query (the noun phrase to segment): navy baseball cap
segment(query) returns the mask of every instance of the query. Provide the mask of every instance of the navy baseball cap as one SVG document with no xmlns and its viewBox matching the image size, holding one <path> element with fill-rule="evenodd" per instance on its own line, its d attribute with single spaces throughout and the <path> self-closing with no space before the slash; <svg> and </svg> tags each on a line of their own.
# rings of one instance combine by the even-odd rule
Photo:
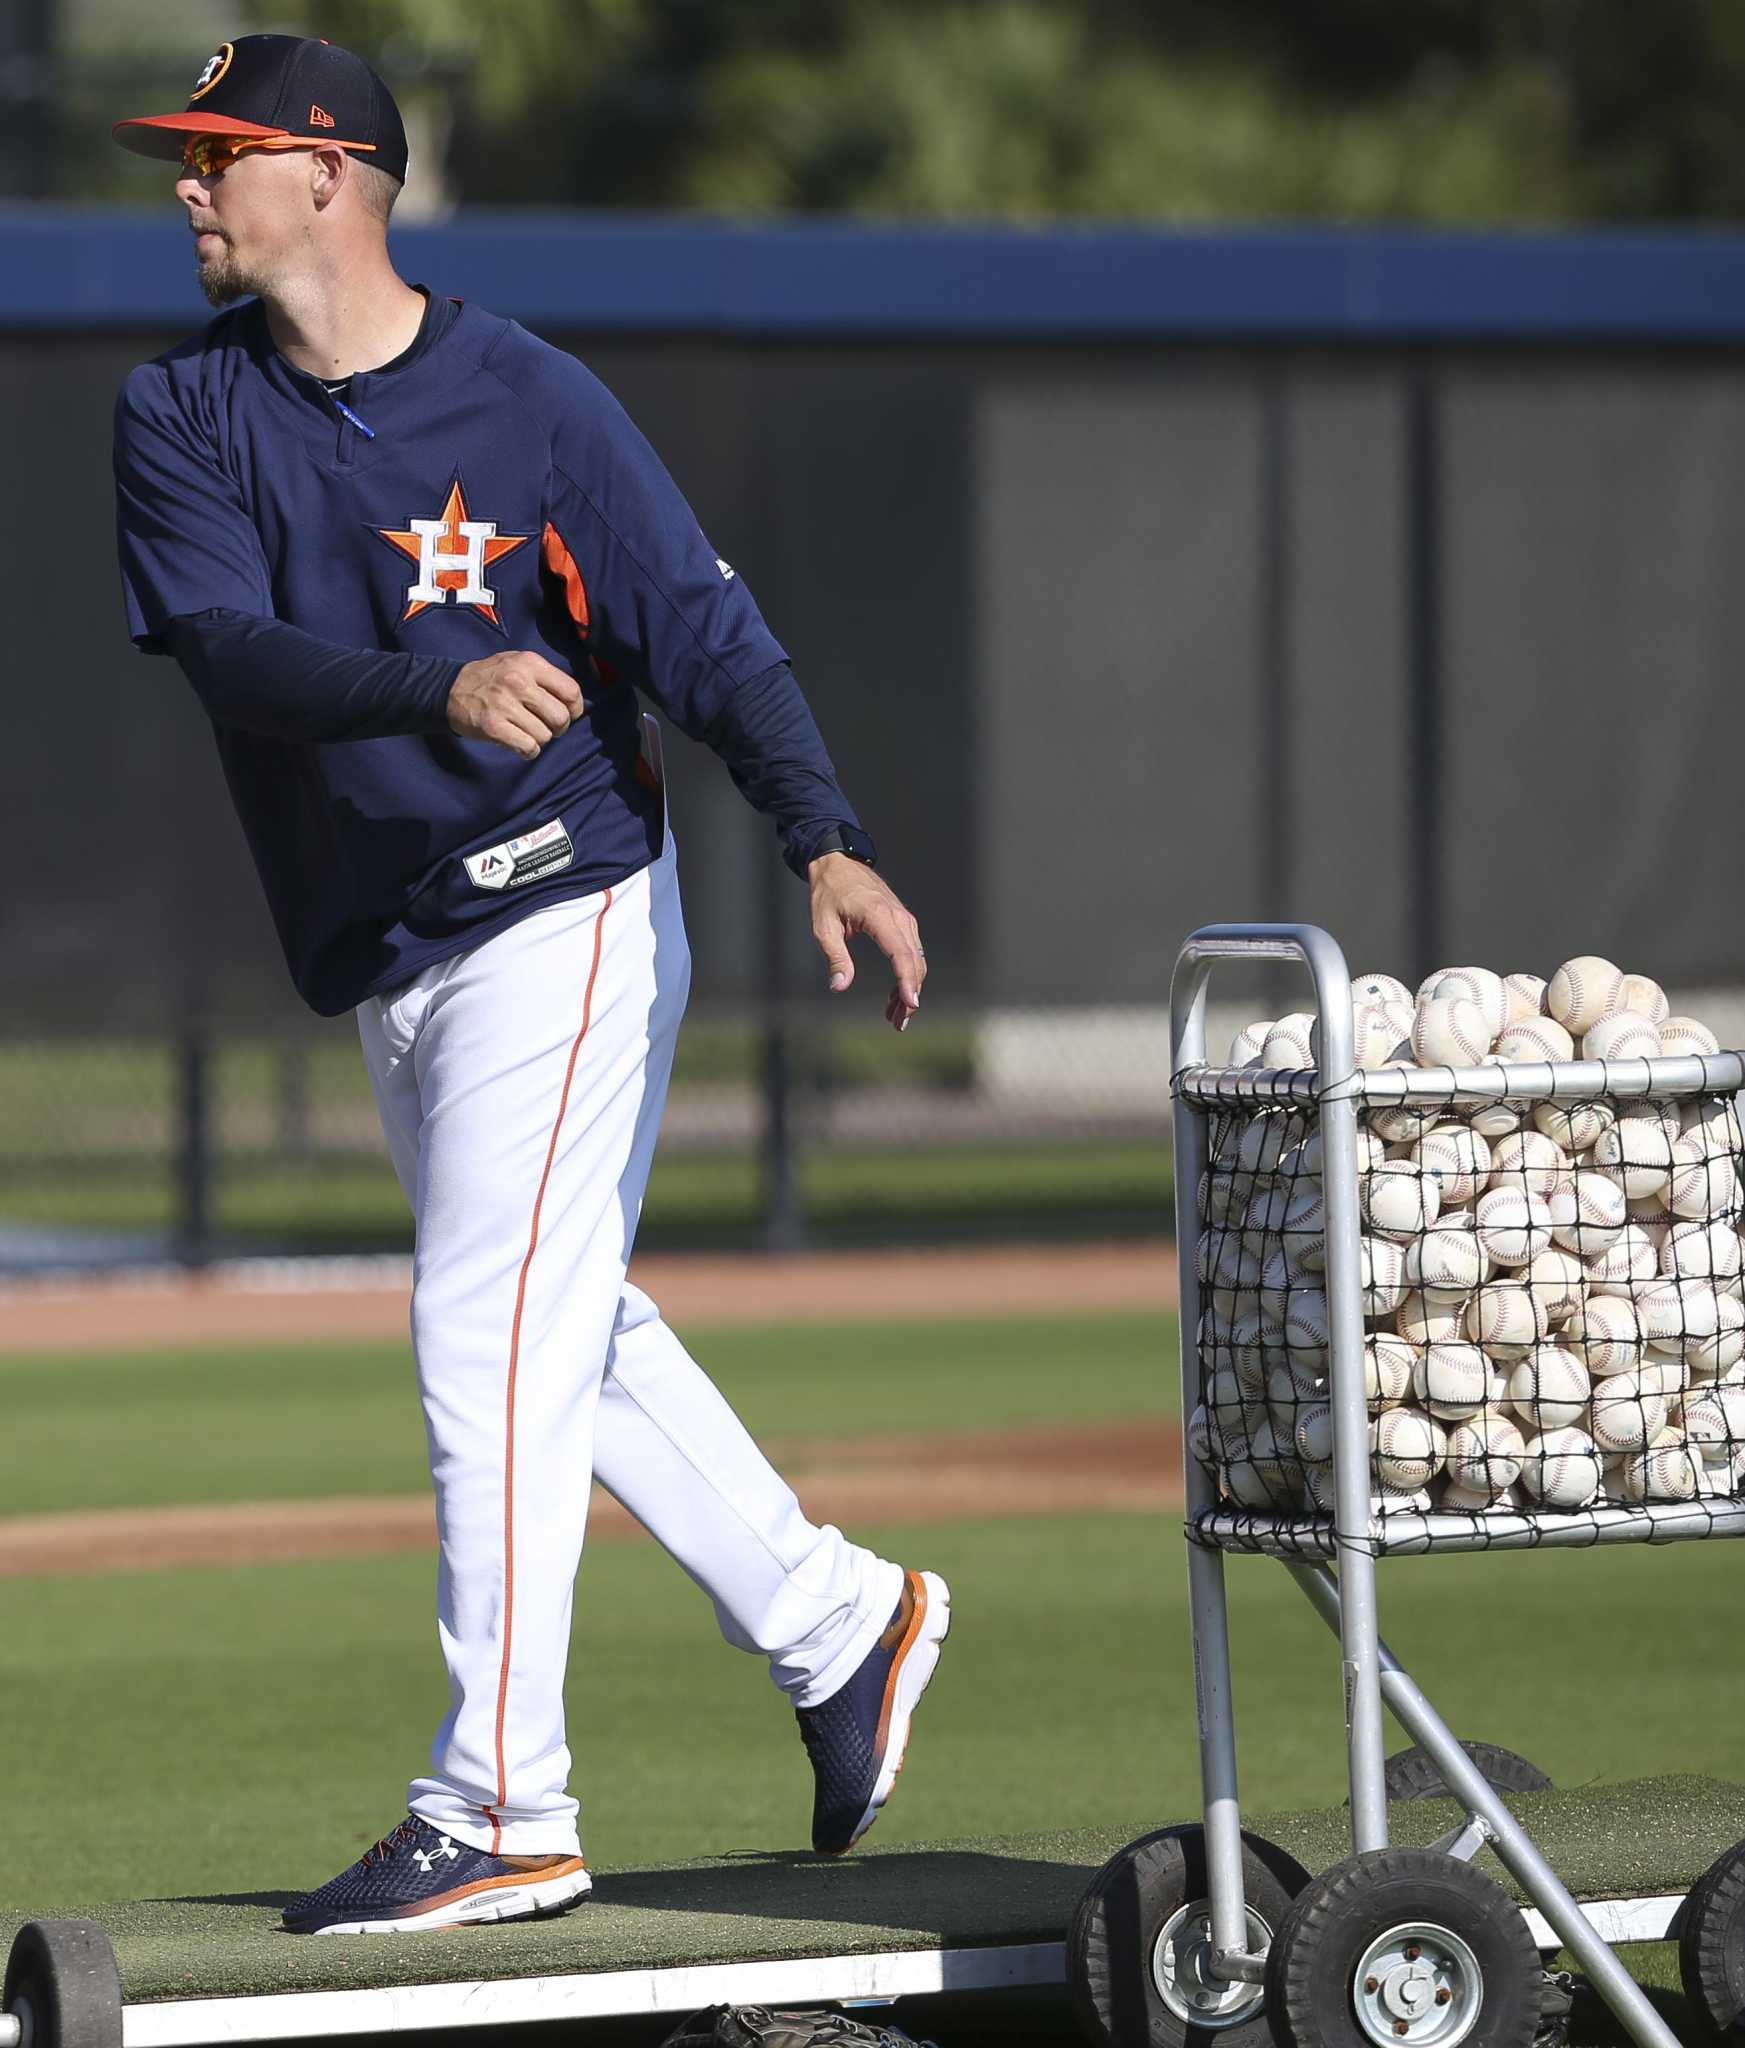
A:
<svg viewBox="0 0 1745 2048">
<path fill-rule="evenodd" d="M 332 145 L 353 151 L 403 183 L 409 158 L 403 121 L 388 87 L 363 59 L 322 39 L 258 33 L 221 44 L 204 65 L 183 112 L 129 118 L 114 125 L 112 133 L 121 146 L 144 156 L 180 163 L 188 138 L 205 135 Z"/>
</svg>

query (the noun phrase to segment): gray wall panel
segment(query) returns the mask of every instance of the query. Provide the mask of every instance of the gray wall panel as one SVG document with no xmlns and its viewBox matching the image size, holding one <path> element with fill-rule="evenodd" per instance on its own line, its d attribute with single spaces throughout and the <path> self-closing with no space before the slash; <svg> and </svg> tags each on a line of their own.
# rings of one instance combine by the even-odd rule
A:
<svg viewBox="0 0 1745 2048">
<path fill-rule="evenodd" d="M 1745 737 L 1741 657 L 1745 655 L 1745 383 L 1731 369 L 1537 364 L 1461 366 L 1446 384 L 1450 949 L 1511 969 L 1596 950 L 1674 982 L 1728 980 L 1745 970 L 1733 893 L 1745 832 L 1726 774 Z"/>
</svg>

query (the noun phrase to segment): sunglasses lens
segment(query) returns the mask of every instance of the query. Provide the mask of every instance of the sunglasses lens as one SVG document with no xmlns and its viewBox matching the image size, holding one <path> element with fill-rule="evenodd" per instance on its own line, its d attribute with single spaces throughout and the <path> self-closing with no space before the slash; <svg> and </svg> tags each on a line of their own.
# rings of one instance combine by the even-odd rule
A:
<svg viewBox="0 0 1745 2048">
<path fill-rule="evenodd" d="M 223 172 L 236 160 L 235 152 L 218 139 L 210 136 L 197 136 L 190 139 L 184 149 L 183 158 L 184 167 L 196 175 L 207 176 Z"/>
</svg>

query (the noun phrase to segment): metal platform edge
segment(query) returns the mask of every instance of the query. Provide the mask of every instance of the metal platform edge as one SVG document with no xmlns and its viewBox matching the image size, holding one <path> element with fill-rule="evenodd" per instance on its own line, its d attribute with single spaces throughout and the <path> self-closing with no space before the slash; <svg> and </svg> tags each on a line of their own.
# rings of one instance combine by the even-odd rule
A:
<svg viewBox="0 0 1745 2048">
<path fill-rule="evenodd" d="M 688 2012 L 713 2004 L 790 2004 L 870 2002 L 951 1992 L 1059 1987 L 1066 1982 L 1064 1942 L 1045 1942 L 991 1947 L 869 1953 L 395 1987 L 167 2001 L 127 2006 L 123 2014 L 123 2048 L 189 2048 L 217 2044 Z M 1685 1895 L 1583 1901 L 1581 1910 L 1608 1944 L 1673 1939 Z M 1532 1939 L 1542 1949 L 1561 1945 L 1538 1911 L 1523 1909 Z"/>
<path fill-rule="evenodd" d="M 678 2016 L 710 2005 L 844 2003 L 963 1991 L 1052 1987 L 1065 1982 L 1064 1943 L 1056 1941 L 995 1947 L 886 1952 L 566 1974 L 533 1978 L 177 2000 L 130 2005 L 123 2009 L 123 2048 L 195 2048 L 199 2045 L 670 2013 Z"/>
</svg>

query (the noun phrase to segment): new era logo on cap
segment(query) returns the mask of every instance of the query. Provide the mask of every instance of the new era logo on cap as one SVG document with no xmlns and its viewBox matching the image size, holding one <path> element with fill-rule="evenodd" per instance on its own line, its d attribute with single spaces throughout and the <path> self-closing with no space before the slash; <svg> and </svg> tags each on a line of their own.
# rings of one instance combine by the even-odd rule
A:
<svg viewBox="0 0 1745 2048">
<path fill-rule="evenodd" d="M 199 71 L 184 112 L 136 117 L 115 124 L 115 139 L 130 150 L 167 161 L 179 161 L 189 136 L 208 135 L 294 142 L 328 142 L 358 153 L 396 179 L 405 179 L 408 152 L 403 123 L 388 87 L 362 58 L 324 39 L 261 33 L 222 44 Z"/>
</svg>

